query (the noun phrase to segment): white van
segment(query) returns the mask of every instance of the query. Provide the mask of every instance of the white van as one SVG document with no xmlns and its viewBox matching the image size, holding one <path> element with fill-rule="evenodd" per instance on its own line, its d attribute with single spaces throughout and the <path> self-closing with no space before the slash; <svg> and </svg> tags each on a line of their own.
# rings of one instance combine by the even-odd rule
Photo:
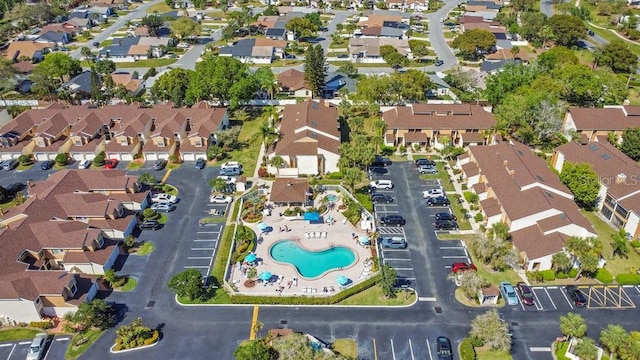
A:
<svg viewBox="0 0 640 360">
<path fill-rule="evenodd" d="M 371 189 L 391 189 L 394 187 L 393 183 L 389 180 L 374 180 L 376 181 L 371 181 L 369 185 Z"/>
</svg>

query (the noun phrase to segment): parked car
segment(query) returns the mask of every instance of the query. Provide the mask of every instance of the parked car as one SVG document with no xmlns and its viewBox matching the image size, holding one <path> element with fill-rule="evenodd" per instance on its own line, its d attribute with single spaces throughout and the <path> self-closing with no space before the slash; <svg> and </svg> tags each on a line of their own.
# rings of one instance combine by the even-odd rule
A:
<svg viewBox="0 0 640 360">
<path fill-rule="evenodd" d="M 163 170 L 167 163 L 167 161 L 163 159 L 159 159 L 154 162 L 153 167 L 154 170 Z"/>
<path fill-rule="evenodd" d="M 380 245 L 384 248 L 385 248 L 405 249 L 407 247 L 407 243 L 405 239 L 401 237 L 380 237 L 379 240 Z"/>
<path fill-rule="evenodd" d="M 349 57 L 347 54 L 341 54 L 337 56 L 339 57 L 337 58 L 341 59 L 345 59 Z"/>
<path fill-rule="evenodd" d="M 435 162 L 429 159 L 423 158 L 421 159 L 419 159 L 415 160 L 415 162 L 416 166 L 427 165 L 436 166 Z"/>
<path fill-rule="evenodd" d="M 435 214 L 435 219 L 436 221 L 441 220 L 450 220 L 457 221 L 457 217 L 454 215 L 448 212 L 440 212 Z"/>
<path fill-rule="evenodd" d="M 501 282 L 499 287 L 502 294 L 504 298 L 508 305 L 518 305 L 519 301 L 514 288 L 513 287 L 510 283 L 505 281 L 506 282 Z"/>
<path fill-rule="evenodd" d="M 106 159 L 104 164 L 104 168 L 107 169 L 112 169 L 116 168 L 119 162 L 119 160 L 115 159 Z"/>
<path fill-rule="evenodd" d="M 528 285 L 523 282 L 519 282 L 516 287 L 520 295 L 521 302 L 525 305 L 530 306 L 534 305 L 534 297 L 533 293 L 531 289 Z"/>
<path fill-rule="evenodd" d="M 420 174 L 435 174 L 438 172 L 436 167 L 435 166 L 427 165 L 421 165 L 417 167 Z"/>
<path fill-rule="evenodd" d="M 450 220 L 439 220 L 434 223 L 434 227 L 439 230 L 455 230 L 459 229 L 459 227 L 456 221 Z"/>
<path fill-rule="evenodd" d="M 89 169 L 91 166 L 92 162 L 89 160 L 83 160 L 79 162 L 78 167 L 80 169 Z"/>
<path fill-rule="evenodd" d="M 431 189 L 424 191 L 423 192 L 423 197 L 426 199 L 432 198 L 443 197 L 445 196 L 445 193 L 443 189 L 441 188 L 437 188 L 435 189 Z"/>
<path fill-rule="evenodd" d="M 16 159 L 10 159 L 12 160 L 7 160 L 2 164 L 2 168 L 7 171 L 15 169 L 19 164 L 19 161 Z"/>
<path fill-rule="evenodd" d="M 201 170 L 206 166 L 206 163 L 204 159 L 203 158 L 199 158 L 196 160 L 195 167 L 196 169 Z"/>
<path fill-rule="evenodd" d="M 374 159 L 374 160 L 370 166 L 388 166 L 392 164 L 392 162 L 390 158 L 386 157 L 376 156 Z"/>
<path fill-rule="evenodd" d="M 53 160 L 46 160 L 42 162 L 41 166 L 41 170 L 48 170 L 52 168 L 55 163 L 55 161 Z"/>
<path fill-rule="evenodd" d="M 450 204 L 450 202 L 447 197 L 441 196 L 439 197 L 429 198 L 427 201 L 427 205 L 430 206 L 449 206 Z"/>
<path fill-rule="evenodd" d="M 43 354 L 43 349 L 45 345 L 47 337 L 47 333 L 38 333 L 33 340 L 27 352 L 26 360 L 40 360 Z"/>
<path fill-rule="evenodd" d="M 441 360 L 453 360 L 453 354 L 451 345 L 450 341 L 447 337 L 441 336 L 440 335 L 437 339 L 436 343 L 438 359 Z"/>
<path fill-rule="evenodd" d="M 14 183 L 9 185 L 5 188 L 7 191 L 13 195 L 14 195 L 23 190 L 26 186 L 24 183 L 21 183 L 17 182 L 19 183 Z"/>
<path fill-rule="evenodd" d="M 160 228 L 161 226 L 161 224 L 156 220 L 146 220 L 141 223 L 137 226 L 142 230 L 156 230 Z"/>
<path fill-rule="evenodd" d="M 371 181 L 369 185 L 371 189 L 391 189 L 394 187 L 393 183 L 389 180 L 374 180 L 376 181 Z"/>
<path fill-rule="evenodd" d="M 391 196 L 384 194 L 372 194 L 371 197 L 372 202 L 377 204 L 378 203 L 389 203 L 393 202 L 393 198 Z"/>
<path fill-rule="evenodd" d="M 468 271 L 477 271 L 476 265 L 469 263 L 460 262 L 456 262 L 451 265 L 451 269 L 453 273 L 463 272 Z"/>
<path fill-rule="evenodd" d="M 382 225 L 389 226 L 395 225 L 396 226 L 404 226 L 406 223 L 406 221 L 402 216 L 398 215 L 388 215 L 381 217 L 379 221 Z"/>
<path fill-rule="evenodd" d="M 569 296 L 576 307 L 585 307 L 587 304 L 587 300 L 582 291 L 578 289 L 575 285 L 569 285 L 565 286 L 565 288 L 566 293 L 567 292 L 568 297 Z"/>
<path fill-rule="evenodd" d="M 212 203 L 225 204 L 231 203 L 233 199 L 231 196 L 221 195 L 211 195 L 209 199 L 209 200 Z"/>
<path fill-rule="evenodd" d="M 389 170 L 384 167 L 381 167 L 375 166 L 377 167 L 369 167 L 368 170 L 369 174 L 372 175 L 380 175 L 387 174 Z"/>
<path fill-rule="evenodd" d="M 226 176 L 218 176 L 217 178 L 222 180 L 225 181 L 226 184 L 235 184 L 237 179 L 236 177 Z"/>
<path fill-rule="evenodd" d="M 158 212 L 169 212 L 175 210 L 175 206 L 168 202 L 156 202 L 158 203 L 153 203 L 150 208 L 155 211 Z"/>
<path fill-rule="evenodd" d="M 219 175 L 222 176 L 237 176 L 241 174 L 242 173 L 242 169 L 239 167 L 226 167 L 228 168 L 223 168 L 219 171 Z"/>
<path fill-rule="evenodd" d="M 242 165 L 237 161 L 230 161 L 221 165 L 221 169 L 232 168 L 237 168 L 235 167 L 242 168 Z"/>
<path fill-rule="evenodd" d="M 151 201 L 155 203 L 158 202 L 167 202 L 173 204 L 177 203 L 177 198 L 176 196 L 164 193 L 158 193 L 154 195 L 153 195 L 151 199 Z"/>
</svg>

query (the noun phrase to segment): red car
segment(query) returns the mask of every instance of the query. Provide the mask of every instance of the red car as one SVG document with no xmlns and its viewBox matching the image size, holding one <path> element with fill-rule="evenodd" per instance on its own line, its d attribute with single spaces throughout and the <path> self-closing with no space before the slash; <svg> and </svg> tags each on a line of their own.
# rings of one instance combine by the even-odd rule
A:
<svg viewBox="0 0 640 360">
<path fill-rule="evenodd" d="M 106 159 L 105 161 L 104 168 L 107 169 L 112 169 L 116 168 L 116 167 L 119 162 L 117 159 Z"/>
<path fill-rule="evenodd" d="M 524 305 L 530 306 L 534 305 L 534 296 L 532 291 L 530 287 L 523 282 L 519 282 L 516 287 L 520 295 L 521 300 Z"/>
<path fill-rule="evenodd" d="M 477 269 L 475 265 L 467 263 L 461 262 L 456 262 L 451 265 L 452 272 L 455 273 L 467 271 L 472 270 L 472 271 L 476 271 Z"/>
</svg>

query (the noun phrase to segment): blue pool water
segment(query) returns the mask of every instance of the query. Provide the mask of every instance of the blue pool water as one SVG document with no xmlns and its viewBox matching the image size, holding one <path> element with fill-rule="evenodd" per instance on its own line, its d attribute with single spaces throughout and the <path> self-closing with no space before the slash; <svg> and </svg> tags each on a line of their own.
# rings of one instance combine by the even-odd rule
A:
<svg viewBox="0 0 640 360">
<path fill-rule="evenodd" d="M 334 194 L 329 194 L 331 195 L 326 195 L 325 198 L 326 198 L 328 202 L 332 203 L 336 203 L 334 202 L 338 201 L 338 196 Z"/>
<path fill-rule="evenodd" d="M 302 248 L 294 241 L 286 240 L 274 244 L 270 249 L 270 254 L 273 259 L 277 261 L 293 265 L 302 277 L 311 278 L 317 277 L 330 270 L 343 268 L 352 264 L 356 258 L 353 251 L 345 247 L 334 247 L 321 251 L 309 251 Z"/>
</svg>

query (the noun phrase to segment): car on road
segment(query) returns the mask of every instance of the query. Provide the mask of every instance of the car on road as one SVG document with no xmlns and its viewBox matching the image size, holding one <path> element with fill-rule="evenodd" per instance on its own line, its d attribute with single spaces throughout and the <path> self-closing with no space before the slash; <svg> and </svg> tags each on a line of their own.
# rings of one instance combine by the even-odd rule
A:
<svg viewBox="0 0 640 360">
<path fill-rule="evenodd" d="M 163 159 L 159 159 L 154 162 L 153 167 L 154 170 L 163 170 L 167 163 L 167 161 Z"/>
<path fill-rule="evenodd" d="M 534 297 L 533 293 L 531 289 L 528 285 L 523 282 L 518 282 L 516 286 L 517 289 L 521 300 L 524 305 L 530 306 L 534 305 Z"/>
<path fill-rule="evenodd" d="M 107 169 L 112 169 L 116 168 L 119 162 L 119 160 L 115 159 L 106 159 L 104 163 L 104 168 Z"/>
<path fill-rule="evenodd" d="M 457 221 L 457 217 L 454 215 L 448 212 L 440 212 L 435 214 L 435 220 L 450 220 Z"/>
<path fill-rule="evenodd" d="M 440 66 L 444 65 L 444 61 L 442 60 L 438 60 L 435 62 L 435 66 Z"/>
<path fill-rule="evenodd" d="M 341 54 L 337 56 L 339 57 L 337 58 L 344 59 L 345 59 L 349 57 L 347 54 Z"/>
<path fill-rule="evenodd" d="M 368 170 L 369 174 L 372 175 L 380 175 L 387 174 L 389 170 L 384 167 L 369 167 Z"/>
<path fill-rule="evenodd" d="M 158 203 L 153 203 L 150 208 L 155 211 L 158 212 L 169 212 L 174 211 L 176 207 L 170 203 L 166 202 L 156 202 Z"/>
<path fill-rule="evenodd" d="M 237 176 L 241 174 L 242 173 L 242 169 L 239 167 L 228 167 L 224 168 L 221 168 L 219 172 L 219 175 L 222 176 Z"/>
<path fill-rule="evenodd" d="M 223 204 L 227 204 L 231 203 L 233 199 L 231 196 L 221 195 L 211 195 L 209 199 L 210 202 L 212 203 Z"/>
<path fill-rule="evenodd" d="M 91 166 L 92 162 L 89 160 L 81 160 L 78 165 L 78 169 L 89 169 Z"/>
<path fill-rule="evenodd" d="M 5 170 L 9 171 L 14 169 L 19 165 L 19 161 L 16 159 L 10 159 L 12 160 L 7 160 L 2 163 L 2 168 Z"/>
<path fill-rule="evenodd" d="M 167 202 L 173 204 L 177 202 L 177 198 L 176 196 L 165 193 L 158 193 L 154 195 L 153 195 L 151 199 L 152 203 L 161 202 Z"/>
<path fill-rule="evenodd" d="M 420 174 L 435 174 L 437 173 L 437 169 L 435 166 L 427 165 L 421 165 L 417 167 Z"/>
<path fill-rule="evenodd" d="M 156 220 L 146 220 L 141 223 L 137 226 L 142 230 L 156 230 L 160 228 L 161 226 L 161 224 Z"/>
<path fill-rule="evenodd" d="M 372 202 L 376 204 L 381 203 L 389 203 L 393 202 L 393 198 L 391 196 L 384 194 L 372 194 L 371 197 Z"/>
<path fill-rule="evenodd" d="M 32 341 L 27 353 L 26 360 L 38 360 L 42 358 L 43 354 L 43 349 L 45 345 L 47 337 L 47 333 L 38 333 Z"/>
<path fill-rule="evenodd" d="M 384 248 L 388 248 L 403 249 L 407 248 L 407 244 L 406 240 L 402 237 L 380 237 L 379 240 L 380 245 Z"/>
<path fill-rule="evenodd" d="M 436 165 L 434 161 L 430 160 L 431 159 L 421 158 L 423 159 L 419 159 L 415 160 L 415 162 L 416 166 L 427 165 L 435 166 Z"/>
<path fill-rule="evenodd" d="M 46 160 L 42 162 L 41 167 L 40 165 L 41 170 L 48 170 L 52 168 L 55 163 L 55 161 L 53 160 Z"/>
<path fill-rule="evenodd" d="M 450 204 L 449 198 L 442 196 L 438 197 L 430 198 L 427 200 L 427 205 L 430 206 L 449 206 Z"/>
<path fill-rule="evenodd" d="M 392 162 L 390 158 L 386 157 L 376 156 L 374 160 L 370 166 L 387 166 L 392 165 Z"/>
<path fill-rule="evenodd" d="M 9 185 L 5 188 L 7 191 L 13 195 L 14 195 L 23 190 L 26 186 L 24 183 L 18 183 L 20 182 L 16 183 L 13 183 Z"/>
<path fill-rule="evenodd" d="M 589 29 L 587 31 L 589 36 L 593 36 L 591 37 L 595 36 L 595 32 L 594 34 L 593 30 Z"/>
<path fill-rule="evenodd" d="M 393 189 L 394 185 L 393 184 L 390 180 L 374 180 L 376 181 L 371 181 L 369 185 L 371 189 Z"/>
<path fill-rule="evenodd" d="M 423 198 L 427 199 L 441 197 L 445 196 L 445 193 L 443 189 L 441 188 L 437 188 L 435 189 L 431 189 L 424 191 L 423 192 Z"/>
<path fill-rule="evenodd" d="M 567 294 L 576 307 L 584 307 L 588 304 L 586 298 L 580 289 L 579 289 L 574 285 L 568 285 L 564 287 Z"/>
<path fill-rule="evenodd" d="M 436 229 L 439 230 L 455 230 L 459 229 L 459 226 L 456 221 L 450 220 L 438 220 L 433 224 Z"/>
<path fill-rule="evenodd" d="M 446 337 L 442 336 L 439 336 L 436 341 L 436 350 L 438 357 L 439 360 L 453 360 L 453 354 L 450 340 Z"/>
<path fill-rule="evenodd" d="M 477 271 L 477 269 L 475 265 L 470 263 L 460 262 L 456 262 L 451 265 L 451 269 L 453 273 L 463 272 L 468 271 Z"/>
<path fill-rule="evenodd" d="M 232 168 L 242 168 L 242 165 L 237 161 L 230 161 L 221 165 L 221 169 Z"/>
<path fill-rule="evenodd" d="M 206 166 L 206 163 L 204 159 L 203 158 L 199 158 L 196 160 L 195 167 L 196 169 L 201 170 Z"/>
<path fill-rule="evenodd" d="M 503 281 L 505 282 L 501 282 L 499 287 L 502 294 L 504 298 L 508 305 L 518 305 L 519 301 L 514 288 L 513 287 L 509 282 Z"/>
<path fill-rule="evenodd" d="M 398 215 L 388 215 L 381 217 L 379 220 L 381 225 L 388 226 L 404 226 L 406 223 L 406 221 L 402 216 Z"/>
</svg>

